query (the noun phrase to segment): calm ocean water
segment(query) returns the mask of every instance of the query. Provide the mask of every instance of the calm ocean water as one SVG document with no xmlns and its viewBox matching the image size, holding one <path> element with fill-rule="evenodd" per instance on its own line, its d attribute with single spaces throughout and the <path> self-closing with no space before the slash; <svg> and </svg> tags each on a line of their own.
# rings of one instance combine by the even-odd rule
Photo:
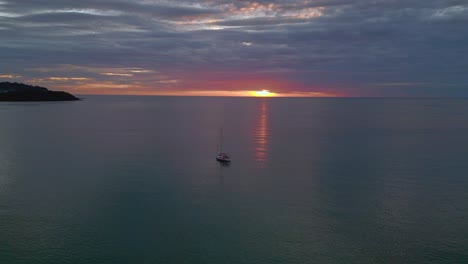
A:
<svg viewBox="0 0 468 264">
<path fill-rule="evenodd" d="M 214 263 L 425 263 L 468 263 L 468 100 L 431 99 L 301 99 L 142 97 L 86 96 L 83 102 L 27 103 L 0 103 L 0 263 L 62 263 Z M 231 166 L 221 166 L 215 160 L 221 126 L 224 127 L 224 150 L 233 156 Z"/>
</svg>

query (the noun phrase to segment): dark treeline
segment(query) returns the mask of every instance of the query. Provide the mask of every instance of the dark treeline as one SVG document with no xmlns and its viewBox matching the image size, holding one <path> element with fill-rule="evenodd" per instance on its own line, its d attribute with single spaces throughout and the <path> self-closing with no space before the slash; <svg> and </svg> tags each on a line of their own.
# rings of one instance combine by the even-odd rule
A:
<svg viewBox="0 0 468 264">
<path fill-rule="evenodd" d="M 46 88 L 38 86 L 34 86 L 20 83 L 0 82 L 0 101 L 75 101 L 80 99 L 66 92 L 60 91 L 51 91 Z"/>
</svg>

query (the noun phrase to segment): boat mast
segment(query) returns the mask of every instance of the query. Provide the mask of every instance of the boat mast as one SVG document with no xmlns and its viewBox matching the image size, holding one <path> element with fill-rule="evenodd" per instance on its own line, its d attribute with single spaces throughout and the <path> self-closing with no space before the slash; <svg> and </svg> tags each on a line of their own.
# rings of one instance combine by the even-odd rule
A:
<svg viewBox="0 0 468 264">
<path fill-rule="evenodd" d="M 222 152 L 222 143 L 223 131 L 223 127 L 221 127 L 220 132 L 220 139 L 219 152 Z"/>
</svg>

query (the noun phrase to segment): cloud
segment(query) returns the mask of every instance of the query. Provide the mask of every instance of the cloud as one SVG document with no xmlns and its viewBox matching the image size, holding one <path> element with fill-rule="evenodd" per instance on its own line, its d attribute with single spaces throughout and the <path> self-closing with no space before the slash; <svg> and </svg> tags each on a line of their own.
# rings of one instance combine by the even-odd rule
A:
<svg viewBox="0 0 468 264">
<path fill-rule="evenodd" d="M 90 80 L 90 78 L 80 77 L 49 77 L 48 79 L 52 81 L 85 81 Z"/>
<path fill-rule="evenodd" d="M 107 72 L 105 73 L 101 73 L 101 75 L 112 76 L 124 76 L 129 77 L 134 75 L 130 73 L 113 73 Z"/>
<path fill-rule="evenodd" d="M 0 74 L 0 79 L 15 79 L 20 78 L 23 76 L 8 74 Z"/>
<path fill-rule="evenodd" d="M 1 71 L 21 80 L 51 81 L 50 77 L 71 78 L 86 78 L 90 80 L 67 80 L 67 89 L 82 89 L 87 81 L 91 87 L 99 87 L 90 82 L 126 89 L 126 93 L 168 89 L 175 90 L 245 90 L 245 86 L 264 84 L 280 89 L 308 93 L 369 95 L 377 93 L 394 95 L 396 90 L 403 95 L 432 94 L 463 95 L 463 88 L 451 89 L 433 84 L 468 83 L 466 72 L 468 68 L 468 3 L 460 0 L 364 0 L 360 1 L 338 0 L 297 0 L 251 1 L 205 0 L 201 1 L 105 0 L 62 1 L 56 0 L 1 0 L 0 5 L 0 30 L 2 37 L 0 44 Z M 414 89 L 409 85 L 401 85 L 389 93 L 390 86 L 368 84 L 395 84 L 412 83 L 423 89 Z M 58 82 L 50 82 L 52 88 Z"/>
</svg>

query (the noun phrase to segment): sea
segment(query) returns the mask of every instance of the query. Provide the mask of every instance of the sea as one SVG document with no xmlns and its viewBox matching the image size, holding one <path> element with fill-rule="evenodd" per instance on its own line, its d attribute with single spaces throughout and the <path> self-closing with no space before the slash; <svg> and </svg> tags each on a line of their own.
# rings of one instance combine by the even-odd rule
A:
<svg viewBox="0 0 468 264">
<path fill-rule="evenodd" d="M 320 263 L 393 264 L 468 263 L 468 99 L 302 98 L 153 97 L 139 96 L 82 96 L 84 100 L 76 102 L 54 102 L 0 103 L 0 264 L 95 264 L 146 263 L 166 264 L 281 263 L 287 264 Z M 232 156 L 231 164 L 221 164 L 214 159 L 222 141 L 222 150 Z"/>
</svg>

